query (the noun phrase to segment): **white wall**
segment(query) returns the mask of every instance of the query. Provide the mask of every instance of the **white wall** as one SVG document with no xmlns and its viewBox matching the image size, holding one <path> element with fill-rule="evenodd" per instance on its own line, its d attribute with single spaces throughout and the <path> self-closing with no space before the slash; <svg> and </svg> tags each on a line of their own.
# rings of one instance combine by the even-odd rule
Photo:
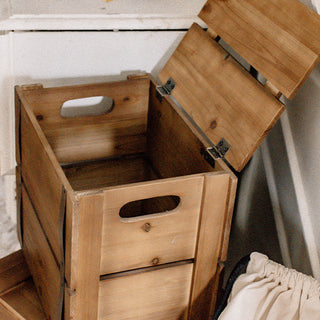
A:
<svg viewBox="0 0 320 320">
<path fill-rule="evenodd" d="M 292 101 L 284 100 L 287 106 L 287 111 L 281 118 L 280 125 L 268 136 L 264 156 L 266 160 L 270 154 L 271 163 L 267 163 L 268 169 L 275 178 L 275 184 L 269 181 L 270 192 L 274 202 L 274 210 L 280 218 L 279 231 L 281 243 L 288 261 L 293 267 L 303 272 L 314 275 L 320 281 L 320 175 L 319 171 L 320 163 L 320 65 L 312 73 L 298 93 Z M 303 0 L 302 2 L 320 13 L 320 0 Z"/>
</svg>

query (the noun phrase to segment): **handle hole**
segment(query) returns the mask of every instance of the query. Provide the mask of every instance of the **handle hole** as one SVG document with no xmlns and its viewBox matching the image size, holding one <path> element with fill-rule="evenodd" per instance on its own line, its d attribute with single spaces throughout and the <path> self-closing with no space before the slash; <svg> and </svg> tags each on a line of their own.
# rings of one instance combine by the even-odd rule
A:
<svg viewBox="0 0 320 320">
<path fill-rule="evenodd" d="M 121 207 L 119 214 L 120 218 L 129 218 L 143 216 L 153 214 L 165 213 L 173 210 L 177 208 L 180 202 L 180 196 L 169 195 L 171 196 L 163 196 L 144 199 L 130 202 Z"/>
<path fill-rule="evenodd" d="M 60 113 L 63 118 L 72 118 L 86 116 L 95 116 L 109 114 L 112 110 L 114 105 L 114 101 L 112 98 L 105 96 L 93 96 L 95 97 L 90 97 L 78 99 L 69 100 L 63 103 Z"/>
</svg>

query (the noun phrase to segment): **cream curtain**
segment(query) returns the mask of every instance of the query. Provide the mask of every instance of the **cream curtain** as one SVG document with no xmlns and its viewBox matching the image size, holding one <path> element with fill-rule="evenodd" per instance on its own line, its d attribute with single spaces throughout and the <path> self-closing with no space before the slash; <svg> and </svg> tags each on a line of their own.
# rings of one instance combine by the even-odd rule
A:
<svg viewBox="0 0 320 320">
<path fill-rule="evenodd" d="M 313 278 L 288 268 L 269 260 L 267 256 L 255 252 L 250 255 L 250 260 L 246 273 L 238 277 L 234 285 L 228 301 L 228 305 L 220 316 L 218 320 L 304 320 L 320 320 L 320 283 Z"/>
</svg>

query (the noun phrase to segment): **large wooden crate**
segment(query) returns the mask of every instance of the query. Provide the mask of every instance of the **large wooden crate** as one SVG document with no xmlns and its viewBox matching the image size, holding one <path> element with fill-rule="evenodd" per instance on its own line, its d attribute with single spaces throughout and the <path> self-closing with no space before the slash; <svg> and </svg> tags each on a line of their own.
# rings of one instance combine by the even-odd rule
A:
<svg viewBox="0 0 320 320">
<path fill-rule="evenodd" d="M 45 312 L 50 319 L 120 320 L 129 319 L 209 319 L 213 313 L 220 274 L 225 260 L 237 179 L 226 163 L 240 172 L 285 108 L 277 98 L 281 92 L 291 98 L 319 59 L 319 40 L 310 35 L 306 39 L 296 29 L 296 24 L 281 23 L 287 12 L 275 12 L 277 3 L 264 1 L 208 1 L 200 15 L 204 21 L 232 44 L 252 64 L 271 78 L 276 87 L 268 82 L 265 87 L 240 66 L 220 45 L 214 31 L 205 31 L 195 24 L 191 28 L 159 75 L 161 86 L 150 75 L 129 77 L 128 81 L 55 88 L 44 88 L 40 85 L 16 88 L 18 206 L 23 250 Z M 92 108 L 86 109 L 87 114 L 69 116 L 66 110 L 61 113 L 62 105 L 69 100 L 76 102 L 91 97 L 108 97 L 113 99 L 113 106 L 103 114 L 92 114 Z M 294 1 L 281 0 L 291 13 L 310 16 L 309 20 L 319 25 L 319 18 Z M 249 47 L 244 45 L 246 33 L 250 35 Z M 224 23 L 216 23 L 217 11 Z M 259 19 L 255 19 L 252 12 L 256 13 Z M 284 36 L 279 40 L 274 35 Z"/>
</svg>

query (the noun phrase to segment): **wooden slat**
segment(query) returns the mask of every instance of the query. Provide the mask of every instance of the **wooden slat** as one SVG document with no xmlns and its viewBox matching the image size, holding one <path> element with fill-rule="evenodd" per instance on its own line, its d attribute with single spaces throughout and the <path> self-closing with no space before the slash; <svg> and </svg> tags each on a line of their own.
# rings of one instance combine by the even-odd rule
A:
<svg viewBox="0 0 320 320">
<path fill-rule="evenodd" d="M 25 320 L 45 320 L 47 319 L 44 313 L 32 279 L 30 279 L 23 282 L 19 285 L 13 288 L 8 292 L 0 296 L 9 306 Z M 6 317 L 5 320 L 9 320 Z"/>
<path fill-rule="evenodd" d="M 22 117 L 21 128 L 22 132 L 21 141 L 21 146 L 22 164 L 21 168 L 23 180 L 26 186 L 32 202 L 35 208 L 40 220 L 58 261 L 60 261 L 59 223 L 59 217 L 61 197 L 61 192 L 63 185 L 61 180 L 57 174 L 56 170 L 39 138 L 35 129 L 24 107 L 22 107 Z"/>
<path fill-rule="evenodd" d="M 20 131 L 21 111 L 21 102 L 19 98 L 16 89 L 15 92 L 15 142 L 16 158 L 16 162 L 19 167 L 21 161 L 20 148 Z"/>
<path fill-rule="evenodd" d="M 16 312 L 13 308 L 0 298 L 0 320 L 23 320 L 26 318 L 24 318 Z"/>
<path fill-rule="evenodd" d="M 198 16 L 205 22 L 234 49 L 287 97 L 292 98 L 319 60 L 320 48 L 320 17 L 296 0 L 229 0 L 225 1 L 215 0 L 209 0 Z"/>
<path fill-rule="evenodd" d="M 5 257 L 0 260 L 0 294 L 6 291 L 22 282 L 31 277 L 28 267 L 26 263 L 21 249 Z"/>
<path fill-rule="evenodd" d="M 147 144 L 147 153 L 157 173 L 163 178 L 168 178 L 172 177 L 213 171 L 222 169 L 217 160 L 215 169 L 214 170 L 204 158 L 203 153 L 205 146 L 196 135 L 191 128 L 192 124 L 188 124 L 183 119 L 183 115 L 178 113 L 170 103 L 164 98 L 161 103 L 156 96 L 156 86 L 152 83 L 150 90 L 149 110 L 148 119 Z"/>
<path fill-rule="evenodd" d="M 52 320 L 60 320 L 61 314 L 59 308 L 59 302 L 61 293 L 60 278 L 60 272 L 50 247 L 39 223 L 38 219 L 24 187 L 22 189 L 23 213 L 23 251 L 31 273 L 33 276 L 42 305 L 45 312 Z"/>
<path fill-rule="evenodd" d="M 22 182 L 21 173 L 21 168 L 20 166 L 16 166 L 16 207 L 17 211 L 16 215 L 17 219 L 17 234 L 21 247 L 22 245 L 22 218 L 21 220 L 22 213 L 21 194 L 21 186 Z"/>
<path fill-rule="evenodd" d="M 84 320 L 96 320 L 98 315 L 98 301 L 99 291 L 100 269 L 101 241 L 102 235 L 103 209 L 103 193 L 100 194 L 81 197 L 79 204 L 79 219 L 78 225 L 73 227 L 79 229 L 72 232 L 77 232 L 78 247 L 73 249 L 78 250 L 77 255 L 76 270 L 77 274 L 75 279 L 76 309 L 75 319 Z"/>
<path fill-rule="evenodd" d="M 123 320 L 128 319 L 151 320 L 159 320 L 163 319 L 170 320 L 187 320 L 187 309 L 190 290 L 192 271 L 192 264 L 187 264 L 181 266 L 166 268 L 154 271 L 101 281 L 100 283 L 99 306 L 99 320 Z"/>
<path fill-rule="evenodd" d="M 234 178 L 227 174 L 213 174 L 205 176 L 204 192 L 197 247 L 190 304 L 190 313 L 189 318 L 193 320 L 202 320 L 211 319 L 214 305 L 216 300 L 216 296 L 214 296 L 214 290 L 217 286 L 216 282 L 220 280 L 216 272 L 221 252 L 222 246 L 225 245 L 224 239 L 226 228 L 230 228 L 230 225 L 226 224 L 231 214 L 228 207 L 230 198 L 230 184 L 235 183 Z"/>
<path fill-rule="evenodd" d="M 262 140 L 278 118 L 285 107 L 269 93 L 265 92 L 264 88 L 239 65 L 204 31 L 195 23 L 191 28 L 159 75 L 160 80 L 165 83 L 170 76 L 175 80 L 176 84 L 172 94 L 202 130 L 212 143 L 217 144 L 223 136 L 232 146 L 225 157 L 235 170 L 240 171 L 250 158 Z"/>
<path fill-rule="evenodd" d="M 81 161 L 125 154 L 136 153 L 145 151 L 145 137 L 147 116 L 149 83 L 149 79 L 138 79 L 136 80 L 66 87 L 48 88 L 23 92 L 25 97 L 37 118 L 51 146 L 59 161 L 64 163 Z M 62 118 L 60 111 L 63 103 L 68 100 L 88 97 L 92 96 L 106 96 L 114 99 L 114 106 L 111 112 L 105 115 L 70 118 Z"/>
<path fill-rule="evenodd" d="M 190 176 L 147 182 L 105 190 L 104 195 L 103 235 L 101 253 L 101 275 L 127 270 L 193 258 L 195 253 L 197 230 L 201 203 L 203 179 L 202 175 Z M 132 201 L 170 195 L 179 196 L 180 200 L 179 206 L 171 211 L 124 219 L 120 218 L 119 213 L 122 206 Z M 145 232 L 145 224 L 151 225 Z"/>
<path fill-rule="evenodd" d="M 236 196 L 237 188 L 237 179 L 234 175 L 230 175 L 230 180 L 227 199 L 225 218 L 222 243 L 221 242 L 220 249 L 219 258 L 223 264 L 227 260 L 227 256 L 229 243 L 229 238 L 231 229 L 231 225 L 233 216 L 235 200 Z"/>
<path fill-rule="evenodd" d="M 145 181 L 149 180 L 156 175 L 152 174 L 152 169 L 148 160 L 142 154 L 129 157 L 124 157 L 106 160 L 87 162 L 64 167 L 64 171 L 72 186 L 75 191 L 94 189 L 100 188 Z"/>
<path fill-rule="evenodd" d="M 78 252 L 78 235 L 79 227 L 78 229 L 79 221 L 79 202 L 74 200 L 67 192 L 66 207 L 66 213 L 65 236 L 65 278 L 66 282 L 65 289 L 65 298 L 64 303 L 65 319 L 75 319 L 76 311 L 76 298 L 77 300 L 76 292 L 77 274 Z"/>
</svg>

